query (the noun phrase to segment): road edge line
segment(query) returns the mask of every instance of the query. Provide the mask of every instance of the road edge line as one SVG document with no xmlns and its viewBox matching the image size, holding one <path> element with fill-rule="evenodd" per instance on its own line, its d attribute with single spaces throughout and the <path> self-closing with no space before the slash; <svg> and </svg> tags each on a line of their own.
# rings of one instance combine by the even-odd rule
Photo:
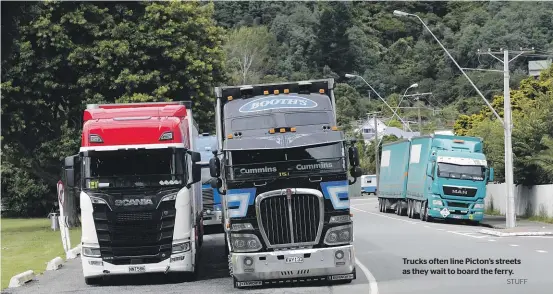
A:
<svg viewBox="0 0 553 294">
<path fill-rule="evenodd" d="M 356 256 L 355 261 L 356 263 L 365 275 L 369 281 L 369 293 L 372 294 L 378 294 L 378 289 L 377 282 L 375 278 L 367 267 L 362 264 Z"/>
</svg>

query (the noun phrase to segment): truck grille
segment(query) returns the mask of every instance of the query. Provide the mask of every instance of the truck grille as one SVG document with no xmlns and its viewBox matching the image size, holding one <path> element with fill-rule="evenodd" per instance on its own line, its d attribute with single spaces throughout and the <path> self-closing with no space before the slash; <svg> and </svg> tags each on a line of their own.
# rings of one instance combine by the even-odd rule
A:
<svg viewBox="0 0 553 294">
<path fill-rule="evenodd" d="M 213 212 L 214 206 L 214 196 L 213 189 L 211 188 L 205 188 L 207 189 L 202 189 L 203 203 L 203 210 L 212 210 Z"/>
<path fill-rule="evenodd" d="M 292 194 L 289 201 L 286 195 L 276 195 L 261 199 L 258 205 L 258 218 L 260 227 L 263 229 L 262 233 L 268 246 L 271 247 L 283 247 L 279 245 L 311 245 L 316 243 L 320 234 L 322 211 L 322 199 L 315 195 L 309 194 Z"/>
<path fill-rule="evenodd" d="M 477 189 L 475 188 L 463 187 L 447 186 L 443 186 L 443 193 L 446 195 L 458 196 L 463 197 L 473 197 L 476 195 Z"/>
<path fill-rule="evenodd" d="M 174 201 L 163 201 L 155 210 L 131 211 L 111 211 L 106 204 L 93 204 L 94 211 L 93 216 L 103 260 L 118 265 L 144 263 L 157 263 L 165 259 L 170 257 L 175 218 L 175 214 Z"/>
</svg>

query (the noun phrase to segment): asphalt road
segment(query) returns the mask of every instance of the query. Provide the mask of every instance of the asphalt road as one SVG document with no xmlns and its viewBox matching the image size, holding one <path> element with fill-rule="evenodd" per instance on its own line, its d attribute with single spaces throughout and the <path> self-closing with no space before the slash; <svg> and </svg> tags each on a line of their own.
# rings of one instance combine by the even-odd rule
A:
<svg viewBox="0 0 553 294">
<path fill-rule="evenodd" d="M 227 258 L 224 254 L 224 242 L 221 235 L 206 236 L 202 253 L 203 258 L 199 281 L 169 284 L 163 277 L 150 275 L 123 277 L 113 280 L 102 286 L 88 286 L 84 283 L 79 259 L 68 261 L 62 269 L 39 276 L 36 280 L 22 287 L 3 291 L 3 293 L 134 293 L 272 293 L 333 293 L 337 294 L 368 293 L 372 294 L 431 293 L 465 294 L 516 293 L 534 294 L 553 293 L 553 277 L 550 266 L 553 262 L 553 237 L 494 237 L 477 233 L 482 228 L 463 225 L 423 222 L 390 213 L 385 214 L 378 212 L 377 201 L 373 196 L 352 200 L 352 211 L 354 215 L 354 234 L 358 273 L 357 279 L 352 284 L 331 286 L 326 285 L 244 290 L 234 289 L 227 268 Z M 487 260 L 491 258 L 495 261 L 499 259 L 519 259 L 521 264 L 476 264 L 474 259 Z M 445 268 L 445 274 L 431 273 L 424 270 Z M 451 264 L 451 258 L 464 263 L 470 258 L 474 264 Z M 458 269 L 478 271 L 467 274 L 457 273 Z M 450 264 L 429 264 L 436 259 Z M 483 274 L 482 269 L 491 270 L 491 273 Z M 423 260 L 426 264 L 411 264 Z"/>
<path fill-rule="evenodd" d="M 354 216 L 354 233 L 356 253 L 358 260 L 367 267 L 375 278 L 378 290 L 380 294 L 419 293 L 429 294 L 434 293 L 462 294 L 471 293 L 525 293 L 530 294 L 553 293 L 553 275 L 550 268 L 553 263 L 553 237 L 495 237 L 478 233 L 483 228 L 459 224 L 449 224 L 441 222 L 424 222 L 393 214 L 378 212 L 376 197 L 366 197 L 352 200 L 352 212 Z M 521 264 L 496 264 L 498 259 L 518 259 Z M 484 261 L 491 258 L 495 264 L 477 264 L 477 259 Z M 426 271 L 432 269 L 445 269 L 445 273 Z M 461 260 L 465 264 L 452 264 L 452 257 L 456 261 Z M 473 272 L 457 273 L 458 269 L 465 270 L 473 270 Z M 481 269 L 492 270 L 483 274 Z M 426 264 L 412 264 L 421 262 L 426 260 Z M 445 261 L 449 263 L 439 264 Z"/>
</svg>

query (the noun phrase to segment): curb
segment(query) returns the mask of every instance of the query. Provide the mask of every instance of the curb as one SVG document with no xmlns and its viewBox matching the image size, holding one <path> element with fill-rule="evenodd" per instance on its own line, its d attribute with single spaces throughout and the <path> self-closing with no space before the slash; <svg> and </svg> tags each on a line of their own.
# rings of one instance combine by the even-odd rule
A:
<svg viewBox="0 0 553 294">
<path fill-rule="evenodd" d="M 479 231 L 481 232 L 479 233 L 490 235 L 501 237 L 516 236 L 542 236 L 553 235 L 553 232 L 519 232 L 507 233 L 495 231 L 493 230 L 483 229 Z"/>
<path fill-rule="evenodd" d="M 10 280 L 8 288 L 12 288 L 19 287 L 30 281 L 34 279 L 35 275 L 33 271 L 32 270 L 28 270 L 28 271 L 23 272 L 12 277 Z"/>
<path fill-rule="evenodd" d="M 67 260 L 71 259 L 75 259 L 76 258 L 80 255 L 81 251 L 81 245 L 79 245 L 69 250 L 66 254 L 66 258 Z"/>
<path fill-rule="evenodd" d="M 62 267 L 63 263 L 63 261 L 60 256 L 56 257 L 49 262 L 48 262 L 46 267 L 46 271 L 57 270 Z"/>
</svg>

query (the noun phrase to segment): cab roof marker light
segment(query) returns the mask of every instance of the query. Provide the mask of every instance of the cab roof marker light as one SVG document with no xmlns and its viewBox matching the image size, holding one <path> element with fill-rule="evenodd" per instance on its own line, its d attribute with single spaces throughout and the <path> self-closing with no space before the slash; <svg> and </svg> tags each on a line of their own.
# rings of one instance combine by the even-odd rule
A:
<svg viewBox="0 0 553 294">
<path fill-rule="evenodd" d="M 232 96 L 228 96 L 227 99 L 228 101 L 232 101 L 233 99 L 233 97 Z"/>
<path fill-rule="evenodd" d="M 325 92 L 325 90 L 324 89 L 320 89 L 319 92 L 320 94 L 324 94 Z"/>
<path fill-rule="evenodd" d="M 279 94 L 279 90 L 274 90 L 274 94 L 277 95 Z"/>
<path fill-rule="evenodd" d="M 166 132 L 165 132 L 160 136 L 159 141 L 173 140 L 173 132 L 169 131 L 168 131 Z"/>
<path fill-rule="evenodd" d="M 288 94 L 289 94 L 289 89 L 285 89 L 284 88 L 283 93 Z"/>
<path fill-rule="evenodd" d="M 275 129 L 273 128 L 272 127 L 269 131 L 269 133 L 274 134 L 275 133 Z"/>
<path fill-rule="evenodd" d="M 99 135 L 94 134 L 90 134 L 89 137 L 90 142 L 93 143 L 104 143 L 102 139 Z"/>
<path fill-rule="evenodd" d="M 269 91 L 268 90 L 264 90 L 263 94 L 264 92 L 264 95 L 268 95 L 269 93 Z"/>
<path fill-rule="evenodd" d="M 453 142 L 456 143 L 464 143 L 464 140 L 454 139 Z"/>
<path fill-rule="evenodd" d="M 233 135 L 232 134 L 228 134 L 227 137 L 228 139 L 232 139 L 233 137 Z"/>
<path fill-rule="evenodd" d="M 293 127 L 289 130 L 292 132 L 296 132 L 296 127 Z"/>
<path fill-rule="evenodd" d="M 335 131 L 339 130 L 338 129 L 338 127 L 336 126 L 332 126 L 332 130 Z"/>
<path fill-rule="evenodd" d="M 280 128 L 280 133 L 285 133 L 286 132 L 285 128 Z"/>
</svg>

